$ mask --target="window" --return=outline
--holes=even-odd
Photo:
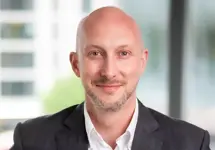
[[[33,57],[33,53],[20,53],[22,52],[12,53],[5,52],[1,53],[1,58],[0,56],[1,63],[1,67],[4,68],[20,68],[33,67],[33,62],[34,58]]]
[[[32,10],[33,8],[33,1],[31,0],[1,0],[0,3],[1,1],[0,6],[1,10]]]
[[[57,0],[53,0],[53,10],[56,11],[58,10],[59,1]]]
[[[184,114],[183,118],[188,121],[209,131],[212,137],[215,135],[215,116],[214,118],[215,110],[215,101],[214,97],[215,87],[215,46],[214,42],[215,38],[215,23],[214,21],[215,11],[213,6],[215,6],[215,1],[207,1],[207,2],[191,0],[189,2],[189,6],[188,20],[186,26],[186,33],[185,58],[183,61],[185,62],[184,69],[185,82],[184,87],[186,90],[184,97]]]
[[[127,12],[133,17],[134,17],[141,29],[145,45],[149,50],[149,60],[147,64],[146,70],[144,74],[141,78],[137,90],[137,97],[147,106],[157,110],[163,113],[168,114],[168,92],[169,94],[168,85],[168,62],[166,61],[168,56],[168,42],[167,44],[168,38],[167,34],[169,18],[168,19],[169,1],[167,0],[162,1],[152,0],[144,0],[146,1],[139,0],[134,2],[127,0],[120,0],[120,6],[122,6],[126,12]]]
[[[33,37],[33,31],[32,24],[26,23],[3,23],[1,26],[1,37],[4,39],[18,39],[16,38],[25,39],[29,39]]]
[[[54,28],[52,28],[53,30],[52,34],[53,32],[53,39],[57,39],[58,37],[59,32],[58,25],[57,23],[54,23],[52,27]]]
[[[34,86],[33,82],[25,81],[14,81],[16,82],[12,81],[13,82],[7,81],[2,81],[1,84],[1,92],[2,96],[23,96],[32,95],[34,91]]]
[[[91,0],[82,0],[82,11],[86,13],[89,13],[91,10]]]

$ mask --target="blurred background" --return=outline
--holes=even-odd
[[[83,90],[79,80],[74,75],[70,66],[69,59],[69,53],[75,50],[76,29],[79,21],[90,12],[100,7],[109,5],[118,6],[135,18],[141,29],[145,45],[149,50],[149,60],[147,68],[139,83],[137,91],[138,98],[147,106],[157,110],[167,115],[185,120],[209,131],[211,135],[211,144],[212,150],[215,150],[215,54],[215,0],[209,0],[205,1],[199,0],[185,0],[184,6],[182,3],[176,7],[183,7],[182,12],[176,12],[174,17],[170,19],[174,12],[170,7],[175,7],[170,0],[110,0],[106,1],[96,0],[0,0],[0,150],[8,149],[13,144],[13,130],[17,123],[42,115],[54,113],[64,108],[84,101]],[[180,25],[184,23],[184,32],[180,32]]]

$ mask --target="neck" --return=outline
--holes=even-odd
[[[119,111],[115,112],[105,112],[97,109],[88,101],[87,100],[86,107],[87,105],[87,110],[94,126],[96,129],[106,142],[114,148],[116,145],[116,139],[122,135],[126,130],[131,120],[135,109],[136,101],[136,96],[131,96],[130,98]]]

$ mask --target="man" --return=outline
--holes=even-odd
[[[145,69],[148,57],[148,50],[144,48],[139,29],[134,20],[120,9],[113,7],[103,7],[93,12],[81,21],[78,29],[76,51],[70,54],[70,61],[74,72],[81,79],[85,92],[85,102],[79,105],[73,106],[53,115],[37,118],[17,125],[14,135],[14,144],[11,150],[210,150],[209,145],[209,136],[208,132],[188,123],[170,118],[162,114],[144,106],[136,97],[136,88],[139,80]]]

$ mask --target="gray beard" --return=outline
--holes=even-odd
[[[125,92],[116,102],[109,104],[108,104],[104,102],[98,97],[87,87],[86,89],[85,87],[87,96],[91,98],[93,103],[95,107],[103,111],[108,112],[116,112],[120,110],[121,110],[121,109],[131,96],[134,90],[131,92]]]

